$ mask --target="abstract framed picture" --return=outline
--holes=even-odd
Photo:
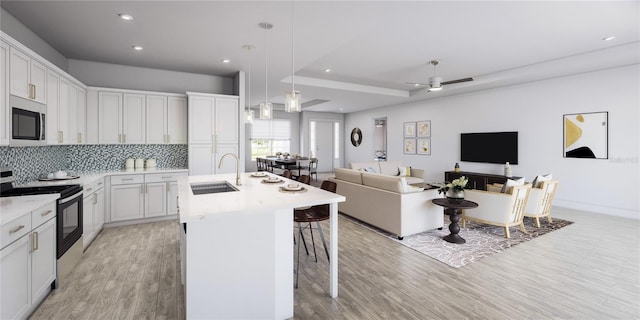
[[[416,139],[405,139],[404,142],[403,153],[406,154],[416,154]]]
[[[407,138],[412,138],[416,137],[416,122],[405,122],[404,125],[404,137]]]
[[[592,112],[590,113],[568,114],[563,115],[563,157],[568,158],[608,159],[608,112]]]
[[[430,138],[423,138],[421,139],[417,139],[417,146],[416,151],[417,149],[417,154],[424,155],[430,155],[431,153],[430,142]]]
[[[431,135],[431,122],[432,121],[428,120],[427,121],[423,121],[417,122],[417,137],[419,138],[430,137]]]

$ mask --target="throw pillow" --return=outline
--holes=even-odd
[[[368,167],[364,169],[366,172],[372,173],[376,173],[376,170],[372,167]]]
[[[532,187],[536,188],[540,188],[542,186],[542,182],[546,181],[550,181],[552,178],[552,174],[547,174],[545,175],[539,175],[534,179],[532,183]]]
[[[405,177],[410,176],[411,176],[411,167],[405,167],[402,166],[398,167],[399,174],[397,175]]]
[[[501,191],[501,193],[506,193],[511,194],[514,186],[520,186],[524,185],[525,179],[524,177],[516,180],[508,179],[506,183],[504,185]]]

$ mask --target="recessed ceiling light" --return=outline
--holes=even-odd
[[[138,45],[134,45],[133,47],[132,45],[133,50],[138,51],[142,51],[144,48],[143,47]]]
[[[331,72],[331,69],[327,69],[329,68],[323,70],[325,71],[323,72],[327,73]]]
[[[221,62],[224,63],[228,63],[231,61],[228,59],[221,59]]]
[[[118,14],[119,17],[124,20],[129,21],[133,20],[133,16],[132,16],[128,14],[125,14],[122,13]]]
[[[616,38],[615,36],[609,36],[601,39],[604,41],[608,41],[612,40]]]
[[[417,87],[421,85],[418,83],[414,83],[414,87]]]

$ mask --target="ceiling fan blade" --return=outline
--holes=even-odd
[[[465,78],[454,80],[441,82],[441,85],[446,85],[460,83],[466,82],[473,81],[473,78],[468,77],[470,78]]]

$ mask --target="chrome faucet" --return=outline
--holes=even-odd
[[[236,160],[236,185],[239,186],[241,185],[240,178],[239,158],[234,154],[232,153],[226,153],[228,154],[224,154],[220,159],[218,167],[219,169],[222,168],[224,158],[229,155],[233,156]]]

